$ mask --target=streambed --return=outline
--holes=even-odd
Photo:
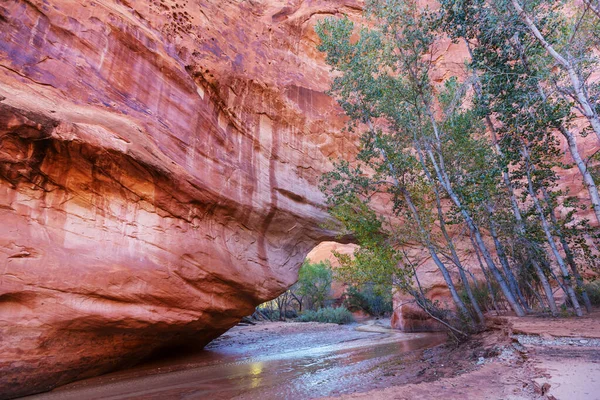
[[[236,327],[207,346],[203,351],[156,360],[130,369],[70,384],[45,394],[29,397],[33,399],[209,399],[308,399],[369,390],[404,380],[387,374],[386,366],[394,364],[396,372],[399,364],[418,360],[424,349],[443,343],[446,339],[444,334],[406,334],[388,329],[377,321],[366,324],[343,326],[313,323],[262,323],[255,326]],[[406,374],[413,374],[414,370],[409,369]]]

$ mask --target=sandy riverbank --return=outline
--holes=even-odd
[[[417,377],[406,384],[404,380],[387,388],[342,396],[341,399],[363,399],[367,400],[396,399],[483,399],[524,400],[552,399],[563,400],[600,400],[600,310],[581,318],[497,318],[495,329],[479,335],[469,342],[457,348],[442,346],[426,351],[423,358],[415,362],[426,364],[426,378]]]

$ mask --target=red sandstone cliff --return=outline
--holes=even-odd
[[[56,385],[132,363],[160,346],[182,343],[201,346],[233,325],[259,303],[277,295],[296,280],[298,267],[315,244],[335,236],[319,227],[328,218],[317,185],[318,176],[330,165],[327,157],[343,153],[354,146],[337,132],[344,122],[333,101],[322,93],[328,88],[328,70],[315,50],[314,21],[325,14],[361,12],[355,1],[316,1],[310,2],[264,1],[4,0],[0,4],[0,398],[51,389]]]

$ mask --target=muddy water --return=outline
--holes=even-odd
[[[381,329],[379,333],[359,331],[354,327],[328,328],[322,331],[317,327],[308,331],[280,331],[273,329],[269,332],[262,332],[256,329],[245,331],[241,329],[235,330],[201,352],[158,361],[131,369],[75,383],[46,394],[30,397],[40,399],[177,399],[307,399],[371,389],[384,372],[382,368],[388,363],[400,362],[405,357],[419,357],[420,350],[442,343],[445,339],[444,335],[428,334],[407,334]]]

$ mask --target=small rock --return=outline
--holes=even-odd
[[[543,395],[547,394],[550,389],[551,385],[548,383],[544,383],[541,388],[542,395]]]
[[[485,361],[484,357],[479,357],[478,362],[477,360],[477,365],[481,365],[485,363]]]
[[[582,344],[586,344],[590,341],[588,340],[583,339],[578,341],[580,342],[578,343]]]

